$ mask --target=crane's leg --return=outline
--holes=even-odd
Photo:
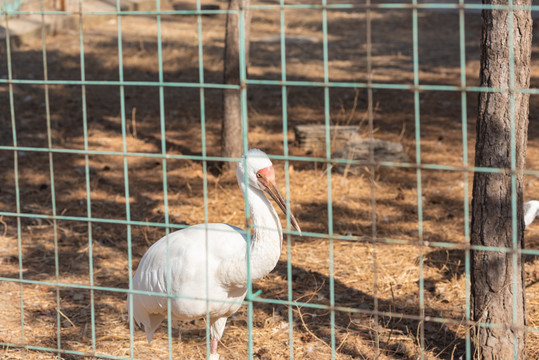
[[[219,360],[219,355],[217,352],[218,343],[223,333],[225,326],[227,318],[220,318],[211,322],[210,329],[210,360]]]
[[[217,360],[219,359],[219,355],[217,352],[217,348],[219,339],[215,338],[212,337],[210,341],[210,360]]]

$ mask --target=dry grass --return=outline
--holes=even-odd
[[[335,312],[336,359],[374,359],[378,337],[381,359],[415,359],[421,353],[418,321],[407,318],[370,315],[376,304],[381,311],[419,316],[420,248],[413,243],[418,240],[417,181],[415,170],[375,168],[373,188],[367,170],[354,174],[332,173],[331,184],[334,233],[359,236],[358,242],[333,241],[335,305],[359,309],[360,313]],[[452,320],[447,323],[425,322],[425,357],[429,359],[457,359],[463,354],[466,328],[463,322],[465,307],[464,252],[428,247],[423,249],[425,315]],[[293,346],[295,359],[331,359],[331,322],[328,310],[255,303],[253,333],[255,358],[284,359],[290,355],[288,312],[293,312]],[[292,265],[292,300],[328,305],[330,296],[330,241],[322,239],[292,237],[289,255],[285,250],[275,271],[253,285],[267,298],[287,300],[287,258]],[[20,291],[24,299],[24,333],[26,345],[56,348],[56,289],[45,285],[22,285],[1,281],[0,292],[0,342],[21,343]],[[462,165],[461,94],[442,92],[421,92],[421,151],[424,164]],[[423,231],[425,240],[464,243],[464,175],[456,172],[422,171]],[[407,11],[379,11],[373,14],[373,78],[374,82],[412,83],[411,12]],[[459,84],[457,15],[449,13],[419,11],[420,83]],[[331,81],[362,81],[366,80],[365,15],[359,12],[332,11],[328,13],[330,49],[329,69]],[[326,168],[310,162],[290,162],[290,194],[293,208],[304,231],[328,233],[327,207],[328,191]],[[166,151],[172,154],[198,154],[201,150],[199,89],[165,89]],[[167,163],[169,216],[172,223],[193,224],[204,221],[203,174],[200,162],[170,159]],[[287,77],[296,80],[321,81],[323,73],[320,12],[287,12],[286,34],[312,36],[310,43],[287,43]],[[196,17],[163,17],[163,73],[166,81],[198,81]],[[121,224],[91,223],[95,285],[124,288],[128,287],[127,228]],[[126,80],[158,80],[156,22],[152,17],[124,17],[122,21],[124,72]],[[159,90],[148,87],[125,87],[129,151],[160,153]],[[161,161],[128,157],[131,219],[163,223],[165,216]],[[273,154],[283,154],[280,87],[249,86],[249,144]],[[92,217],[125,219],[123,158],[115,156],[89,156]],[[86,90],[88,114],[89,148],[116,152],[122,149],[119,88],[88,86]],[[415,159],[415,135],[412,93],[401,91],[375,90],[375,137],[402,142],[411,159]],[[94,291],[96,352],[129,357],[129,329],[124,304],[126,296],[114,292]],[[23,278],[56,282],[53,222],[34,218],[22,218],[21,223]],[[84,146],[80,86],[49,86],[53,147],[81,150]],[[73,221],[56,222],[60,282],[89,285],[88,223]],[[90,291],[59,289],[61,344],[62,349],[92,352]],[[87,216],[84,156],[57,154],[53,155],[57,213],[72,216]],[[118,78],[117,23],[113,20],[84,28],[84,45],[87,80],[114,80]],[[48,154],[27,152],[18,154],[21,210],[28,213],[52,214]],[[15,85],[14,92],[19,146],[47,146],[43,86]],[[279,35],[278,13],[258,11],[253,14],[250,74],[253,78],[280,79],[280,45],[259,40],[267,35]],[[208,177],[208,221],[244,225],[243,202],[233,176],[210,173]],[[49,79],[79,79],[79,33],[68,31],[46,38]],[[288,114],[290,124],[324,122],[323,89],[288,87]],[[365,128],[367,93],[350,89],[330,89],[332,123],[358,124]],[[205,81],[221,82],[224,16],[203,18]],[[173,330],[173,357],[200,360],[206,352],[204,320],[181,325]],[[19,278],[19,263],[16,219],[4,217],[0,223],[0,277]],[[247,313],[244,307],[228,323],[219,351],[227,359],[247,358]],[[41,42],[37,40],[12,51],[14,78],[42,79]],[[205,90],[207,153],[218,155],[221,102],[221,91]],[[527,309],[530,327],[539,326],[539,261],[530,257],[526,262]],[[479,16],[466,17],[467,60],[466,71],[468,85],[477,84],[478,62]],[[12,153],[4,151],[0,159],[1,178],[0,207],[5,211],[16,211]],[[134,340],[135,357],[149,359],[169,357],[165,325],[148,345],[141,329]],[[165,234],[162,228],[132,226],[133,271],[148,246]],[[539,169],[537,111],[539,102],[532,96],[527,168]],[[476,94],[468,95],[468,160],[473,163]],[[379,238],[411,241],[411,245],[372,244],[371,195],[376,197],[376,234]],[[526,345],[530,359],[539,357],[539,338],[531,332]],[[539,230],[533,225],[526,233],[529,248],[538,248]],[[526,178],[526,199],[535,197],[539,182],[533,177]],[[16,348],[0,348],[0,358],[21,358],[22,351]],[[24,351],[27,359],[54,358],[50,352]],[[0,86],[0,105],[9,110],[8,88]],[[0,132],[1,145],[12,145],[11,131]],[[533,59],[532,86],[537,87],[539,63]],[[1,127],[10,128],[9,111],[0,114]],[[0,61],[5,69],[6,55],[2,47]],[[277,161],[278,175],[284,173],[283,163]],[[291,154],[305,155],[291,144]]]

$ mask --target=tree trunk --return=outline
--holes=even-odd
[[[477,123],[475,166],[509,169],[502,174],[476,172],[474,176],[472,208],[471,244],[478,245],[513,248],[512,238],[511,153],[511,115],[509,87],[510,83],[508,10],[484,10],[482,14],[481,72],[480,76],[481,86],[505,89],[502,93],[484,92],[479,95],[479,111]],[[476,325],[472,334],[474,359],[524,359],[524,330],[512,328],[512,324],[522,328],[526,323],[522,256],[517,253],[516,304],[513,295],[513,255],[509,253],[473,250],[471,260],[471,297],[472,315],[474,323],[497,324],[499,328]],[[523,174],[527,141],[529,94],[514,93],[514,112],[516,149],[517,247],[523,249]],[[532,23],[530,11],[515,11],[513,16],[514,88],[529,88]],[[483,0],[484,4],[506,5],[508,0]],[[515,5],[531,5],[531,0],[515,0]],[[513,322],[513,310],[516,306],[517,319]],[[515,334],[518,340],[515,347]],[[515,348],[518,354],[513,354]]]
[[[241,90],[224,90],[223,113],[221,140],[222,157],[241,157],[243,151],[242,130],[241,107]],[[229,14],[227,16],[225,41],[224,72],[224,83],[229,84],[240,85],[240,79],[239,56],[239,14]],[[249,45],[250,23],[251,18],[250,11],[245,10],[245,27],[244,31],[245,45],[245,64],[248,65]],[[229,10],[238,10],[250,4],[250,0],[229,0]],[[230,168],[230,162],[226,162],[224,168]]]

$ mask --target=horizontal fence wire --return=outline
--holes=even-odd
[[[383,161],[377,161],[373,162],[369,161],[338,158],[321,158],[321,157],[269,155],[270,159],[287,161],[308,162],[332,164],[353,165],[376,165],[381,167],[398,168],[405,168],[459,172],[511,174],[512,172],[527,175],[539,176],[539,170],[512,170],[508,168],[491,168],[487,167],[463,166],[418,163]],[[56,148],[51,148],[19,146],[0,146],[0,150],[23,152],[25,156],[27,152],[36,152],[66,154],[99,155],[134,157],[162,159],[191,160],[205,162],[209,161],[230,162],[238,162],[241,158],[229,158],[213,156],[184,155],[165,153],[141,153],[117,151],[83,150],[78,149]]]
[[[409,3],[378,3],[360,4],[356,3],[332,4],[293,4],[271,5],[251,5],[243,7],[246,10],[297,10],[360,10],[371,9],[375,10],[380,9],[423,9],[427,10],[431,9],[466,10],[495,10],[518,11],[539,11],[539,5],[516,5],[510,4],[506,5],[484,4],[450,3],[418,3],[416,1]],[[76,15],[80,14],[87,15],[213,15],[240,14],[239,10],[166,10],[149,10],[145,11],[133,10],[101,11],[61,11],[55,10],[31,11],[10,10],[3,8],[0,11],[12,15],[33,15],[37,14],[54,15]]]
[[[274,86],[282,89],[283,155],[269,155],[270,159],[285,161],[286,207],[290,207],[289,162],[313,162],[327,165],[328,233],[302,232],[305,237],[327,240],[329,268],[330,296],[328,305],[293,300],[291,249],[292,236],[300,234],[291,228],[290,215],[286,216],[285,236],[287,259],[287,300],[264,298],[261,292],[253,292],[249,265],[247,295],[241,303],[247,306],[248,356],[253,359],[253,310],[256,303],[286,306],[288,310],[289,356],[294,359],[293,309],[300,307],[329,310],[331,326],[330,344],[333,359],[336,355],[335,314],[339,312],[364,314],[373,316],[415,320],[419,322],[421,357],[425,357],[425,322],[466,325],[466,359],[472,359],[470,332],[473,327],[506,328],[539,334],[539,329],[532,326],[516,327],[516,306],[513,311],[513,324],[474,323],[470,318],[470,251],[475,250],[511,253],[515,278],[518,255],[539,256],[539,250],[518,248],[517,243],[516,177],[520,174],[539,176],[539,170],[520,170],[516,169],[514,93],[538,95],[539,88],[520,89],[514,86],[513,51],[513,33],[509,32],[510,72],[510,86],[506,88],[470,86],[466,83],[465,16],[469,10],[538,11],[539,5],[526,6],[514,5],[511,0],[508,5],[468,4],[461,0],[456,3],[419,3],[415,0],[409,3],[353,3],[329,4],[324,0],[319,4],[285,4],[284,0],[279,0],[279,4],[247,6],[239,10],[203,10],[198,0],[195,10],[162,10],[160,1],[156,0],[156,10],[146,11],[124,10],[116,0],[116,11],[83,11],[81,0],[78,11],[45,10],[41,1],[41,11],[23,11],[10,9],[4,0],[0,12],[6,25],[7,78],[0,78],[0,86],[8,86],[13,145],[0,145],[0,152],[12,155],[15,190],[15,211],[0,211],[0,217],[16,218],[19,278],[0,277],[0,281],[20,284],[21,343],[0,342],[0,347],[109,359],[134,359],[135,323],[129,318],[130,350],[129,358],[97,353],[95,291],[121,293],[131,298],[135,294],[165,297],[168,303],[168,355],[172,359],[171,301],[178,298],[197,299],[173,294],[169,287],[166,293],[134,290],[132,282],[132,226],[164,228],[167,240],[171,230],[185,229],[189,225],[173,224],[169,218],[167,175],[167,160],[188,160],[200,162],[203,169],[204,223],[208,225],[208,162],[238,162],[242,159],[207,155],[205,100],[205,89],[240,90],[244,151],[248,150],[248,86]],[[413,81],[408,84],[375,82],[369,69],[367,82],[332,82],[329,75],[328,11],[365,11],[370,27],[370,13],[382,10],[412,10]],[[417,180],[418,241],[377,236],[374,210],[371,236],[342,235],[333,231],[332,166],[340,164],[368,166],[373,170],[378,167],[415,169]],[[369,96],[369,137],[373,138],[372,90],[396,90],[412,93],[414,98],[415,161],[407,162],[375,161],[372,148],[369,161],[336,158],[332,155],[330,131],[330,91],[336,88],[367,89]],[[375,250],[378,244],[418,246],[419,256],[419,315],[414,315],[391,311],[381,311],[375,301],[374,310],[339,306],[335,304],[334,241],[347,241],[372,244]],[[51,80],[48,76],[44,24],[42,27],[43,79],[15,79],[12,73],[12,45],[9,23],[14,16],[40,15],[43,25],[47,16],[78,16],[79,22],[81,80]],[[511,98],[511,168],[489,168],[470,166],[468,162],[467,97],[468,93],[509,93]],[[512,179],[512,248],[470,245],[469,175],[476,173],[510,174]],[[460,82],[459,86],[421,84],[419,78],[419,48],[418,11],[439,9],[454,10],[459,18]],[[421,159],[420,107],[419,94],[427,90],[460,93],[463,157],[461,166],[426,164]],[[464,181],[464,244],[426,240],[423,231],[422,177],[425,171],[445,171],[462,173]],[[425,252],[432,248],[465,250],[465,284],[466,300],[464,320],[425,315],[425,284],[423,264]],[[286,10],[319,10],[322,16],[323,81],[298,81],[286,79]],[[286,93],[289,87],[303,87],[322,88],[324,93],[325,156],[295,156],[289,154],[287,133],[289,128]],[[204,76],[203,15],[230,15],[238,15],[240,26],[240,84],[236,85],[205,82]],[[280,42],[281,80],[250,78],[247,73],[244,25],[245,15],[248,10],[274,11],[280,14]],[[161,20],[163,16],[186,16],[197,15],[198,47],[198,82],[164,82],[163,70]],[[199,88],[202,155],[168,154],[166,145],[164,88]],[[153,16],[157,19],[158,81],[128,81],[124,79],[122,49],[122,19],[126,16]],[[119,80],[87,80],[85,76],[83,22],[84,16],[117,16]],[[128,152],[125,88],[141,86],[159,88],[160,153]],[[105,151],[91,148],[88,139],[86,86],[112,86],[120,88],[122,151]],[[95,240],[92,230],[94,224],[117,224],[126,226],[126,232],[129,281],[126,288],[100,286],[95,284],[92,245]],[[131,217],[128,157],[161,159],[164,202],[164,222],[134,221]],[[104,218],[93,215],[90,183],[90,156],[122,156],[125,193],[125,218]],[[49,85],[81,85],[84,144],[82,149],[53,147],[52,140],[49,94]],[[57,315],[57,348],[41,347],[26,343],[24,329],[24,285],[38,285],[55,288]],[[23,235],[22,219],[43,219],[52,221],[54,237],[55,282],[24,279]],[[17,141],[16,115],[14,101],[14,85],[44,85],[48,147],[20,146]],[[57,211],[53,159],[56,154],[84,155],[87,217],[59,215]],[[61,341],[60,320],[60,289],[90,290],[92,353],[66,349]],[[63,282],[59,270],[57,221],[69,221],[86,223],[88,231],[89,277],[87,284]],[[48,154],[51,189],[51,214],[24,212],[21,207],[18,161],[21,155],[32,152]],[[249,225],[249,203],[245,196],[245,219],[248,226],[244,233],[250,244],[253,225]],[[221,299],[211,299],[207,287],[205,299],[209,318],[209,302],[228,302]],[[377,285],[376,250],[373,259],[374,293]],[[170,259],[167,255],[167,281],[171,282]],[[372,186],[371,207],[376,207],[375,190]],[[366,44],[370,44],[372,34],[368,28]],[[370,65],[372,53],[368,45],[367,60]],[[516,303],[516,277],[512,285]],[[209,321],[206,325],[206,338],[210,335]],[[206,341],[206,356],[211,349]],[[514,20],[509,16],[509,29]],[[128,305],[132,313],[132,300]],[[206,258],[206,274],[209,265]]]
[[[266,298],[261,297],[262,291],[254,293],[241,302],[212,298],[208,298],[213,302],[232,304],[240,303],[246,305],[250,302],[256,302],[290,306],[295,307],[302,307],[315,309],[340,311],[350,313],[373,314],[400,319],[421,320],[437,322],[438,323],[475,325],[487,328],[505,328],[506,326],[501,324],[465,322],[459,319],[444,318],[426,315],[424,316],[387,311],[380,311],[374,312],[371,310],[341,306],[328,307],[327,305],[321,304]],[[125,294],[133,294],[148,295],[173,299],[207,300],[207,298],[200,298],[155,292],[121,288],[115,287],[109,287],[94,285],[93,286],[81,284],[67,283],[58,283],[45,281],[22,279],[23,280],[0,277],[0,281],[7,281],[22,284],[29,284],[74,289],[79,289],[118,293]],[[539,333],[539,329],[535,327],[521,327],[515,326],[511,329],[521,329],[526,331]]]
[[[328,88],[334,87],[337,88],[365,89],[369,88],[383,90],[435,91],[456,92],[467,91],[465,92],[494,93],[509,93],[509,89],[486,87],[462,87],[447,85],[418,85],[374,83],[370,84],[359,82],[339,82],[307,81],[251,79],[246,79],[244,83],[248,85],[281,86],[313,87]],[[240,85],[210,83],[188,82],[171,82],[129,81],[95,80],[37,80],[15,79],[4,79],[0,78],[0,84],[54,85],[81,85],[104,86],[149,86],[156,87],[160,86],[169,87],[185,87],[215,89],[241,89]],[[531,88],[526,89],[520,88],[515,88],[510,91],[516,93],[521,93],[533,95],[539,94],[539,89]]]
[[[133,220],[129,221],[121,219],[112,219],[93,217],[85,217],[58,215],[57,216],[41,214],[18,213],[8,212],[0,212],[0,216],[14,217],[15,218],[60,220],[84,222],[92,222],[108,224],[118,224],[136,226],[141,226],[161,228],[182,229],[188,228],[191,225],[173,224],[166,224],[158,222],[139,221]],[[302,231],[302,235],[315,238],[330,240],[365,242],[369,242],[374,241],[378,243],[408,245],[416,245],[420,242],[410,240],[394,238],[380,237],[373,238],[368,236],[360,236],[333,234],[331,235],[313,232]],[[471,245],[456,243],[433,241],[422,241],[425,246],[445,248],[451,248],[465,250],[475,250],[534,255],[539,255],[539,250],[533,249],[515,249],[504,247],[500,247],[477,245]],[[298,231],[285,229],[283,232],[290,235],[299,235]],[[266,229],[271,229],[258,226],[255,228]],[[246,230],[242,230],[246,235],[250,232]],[[224,229],[223,232],[228,232]]]

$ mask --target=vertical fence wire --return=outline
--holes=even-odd
[[[417,0],[412,0],[412,25],[413,47],[413,83],[414,87],[413,91],[414,101],[415,142],[416,158],[416,163],[418,166],[416,171],[417,191],[418,241],[419,259],[419,314],[420,318],[418,331],[421,354],[420,354],[422,360],[425,356],[425,336],[424,332],[425,326],[424,282],[424,274],[423,270],[424,260],[423,218],[422,173],[421,166],[421,143],[420,120],[420,98],[418,89],[419,81],[419,62],[418,17]]]
[[[25,338],[24,321],[24,287],[22,282],[23,278],[23,261],[22,238],[21,219],[20,217],[21,211],[19,181],[18,156],[18,152],[16,149],[18,144],[17,139],[17,132],[14,100],[13,77],[12,71],[11,44],[8,15],[5,11],[4,16],[6,26],[5,31],[8,81],[10,112],[12,131],[12,138],[14,150],[13,155],[14,176],[15,190],[16,213],[17,221],[17,236],[18,258],[20,287],[20,313],[21,335],[21,343],[26,344]],[[24,360],[26,353],[26,348],[21,348],[21,356]],[[5,1],[3,5],[5,6]]]
[[[517,181],[516,144],[515,121],[515,97],[514,93],[515,83],[514,55],[513,4],[513,0],[508,0],[507,16],[508,18],[508,41],[509,63],[509,85],[508,89],[510,104],[509,114],[510,120],[510,146],[511,150],[510,155],[511,177],[511,215],[512,241],[512,266],[513,270],[512,279],[512,291],[513,295],[512,314],[512,327],[517,326],[518,316],[518,300],[519,292],[517,286],[518,262],[518,256],[516,252],[518,245],[517,206]],[[514,360],[518,360],[518,347],[519,341],[518,336],[521,331],[514,331],[513,356]]]
[[[467,102],[466,81],[466,60],[465,23],[464,0],[459,0],[459,56],[460,76],[461,92],[460,90],[461,106],[462,147],[462,167],[468,167],[468,148],[467,144],[468,140],[467,128],[468,124],[467,119]],[[463,182],[464,186],[463,193],[464,223],[464,234],[466,247],[464,251],[465,257],[465,316],[466,324],[465,339],[466,359],[471,360],[471,337],[470,333],[471,329],[469,325],[471,321],[470,300],[470,251],[469,247],[470,243],[469,216],[469,174],[465,171],[463,174]]]
[[[203,189],[204,197],[203,201],[204,221],[206,225],[205,232],[206,251],[209,252],[208,225],[209,221],[208,208],[208,186],[207,182],[208,166],[206,158],[207,156],[206,133],[205,97],[204,85],[204,63],[202,21],[202,15],[198,12],[197,16],[198,52],[199,84],[201,84],[199,91],[201,130],[201,148],[202,156],[203,178]],[[206,356],[209,357],[210,353],[210,303],[209,258],[207,255],[205,260],[206,282],[206,329]],[[201,12],[201,0],[196,0],[196,11]]]
[[[332,190],[331,138],[330,129],[330,93],[328,84],[329,82],[329,65],[328,32],[327,9],[327,0],[322,0],[322,25],[323,47],[324,95],[324,122],[325,126],[326,158],[327,189],[328,231],[329,240],[328,249],[329,271],[330,309],[331,343],[332,359],[335,359],[336,346],[335,331],[335,315],[334,266],[334,252],[333,229],[333,213]]]
[[[167,161],[165,112],[163,80],[164,82],[163,67],[162,44],[162,34],[161,17],[160,13],[161,9],[161,4],[160,0],[156,0],[156,15],[157,37],[158,65],[159,97],[159,114],[161,142],[161,153],[163,157],[162,162],[162,175],[164,218],[166,226],[166,236],[167,252],[166,256],[167,288],[167,313],[167,334],[168,356],[170,360],[173,358],[172,339],[172,313],[171,309],[172,299],[172,282],[170,244],[170,239],[169,235],[170,231],[169,225],[170,223],[168,197],[168,180],[167,173],[168,165]],[[204,197],[206,200],[207,194],[207,189],[204,189]]]
[[[51,212],[53,217],[57,216],[56,201],[56,196],[54,176],[54,166],[52,148],[52,139],[51,120],[49,94],[49,85],[45,83],[44,87],[46,124],[47,130],[47,146],[49,150],[48,156],[49,164],[51,195]],[[40,0],[40,7],[42,12],[41,19],[41,32],[42,48],[43,72],[44,80],[48,81],[48,70],[46,46],[46,42],[44,6],[44,0]],[[55,276],[56,282],[60,282],[59,267],[58,242],[58,233],[57,218],[52,219],[53,225],[54,258],[55,268]],[[60,292],[60,288],[56,286],[56,326],[57,350],[61,351],[61,337]]]
[[[84,143],[84,166],[86,193],[87,214],[89,221],[87,222],[88,236],[88,249],[90,296],[91,337],[92,345],[92,351],[96,353],[96,339],[95,316],[95,295],[94,291],[93,252],[92,213],[91,190],[89,157],[88,152],[89,148],[88,139],[88,123],[86,97],[86,87],[84,83],[86,79],[84,48],[84,37],[83,32],[84,28],[83,15],[83,1],[79,0],[79,9],[80,13],[79,18],[80,66],[81,70],[80,74],[81,78],[82,112]],[[128,236],[128,244],[130,241],[130,236]]]
[[[247,56],[245,27],[246,25],[246,10],[240,0],[240,6],[238,15],[239,32],[238,30],[239,44],[239,75],[240,97],[242,132],[243,153],[246,154],[248,150],[248,109],[247,88],[246,84],[247,74],[247,67],[246,56]],[[253,302],[254,298],[252,288],[251,251],[252,240],[250,218],[250,211],[248,190],[248,175],[246,170],[244,173],[245,183],[244,181],[246,191],[244,196],[245,208],[247,251],[246,250],[247,268],[247,293],[245,298],[247,301],[247,331],[248,335],[247,348],[247,352],[249,359],[253,359],[253,323],[254,311]],[[244,168],[247,169],[246,164],[247,160],[244,156]]]
[[[375,329],[374,334],[374,345],[376,359],[380,354],[380,343],[379,334],[380,330],[379,319],[378,284],[378,259],[377,232],[376,194],[375,184],[376,180],[376,170],[374,152],[374,117],[373,100],[372,77],[372,35],[371,0],[366,0],[365,19],[366,17],[366,51],[367,73],[367,107],[368,125],[369,139],[371,142],[369,146],[369,162],[374,165],[369,166],[370,178],[371,208],[371,227],[373,263],[372,267],[373,281],[373,308],[374,312],[373,316]]]
[[[129,315],[128,321],[129,323],[129,359],[134,359],[135,355],[135,345],[134,341],[135,329],[135,322],[134,317],[130,315],[133,314],[133,292],[132,294],[133,286],[133,252],[132,241],[131,236],[127,236],[127,265],[128,287],[129,291],[127,295],[128,300],[127,305],[128,308],[127,311]],[[120,60],[121,49],[120,38],[118,38],[118,55]],[[119,27],[120,25],[120,18],[119,14],[116,14],[116,21]],[[123,121],[122,121],[122,126],[127,124]],[[82,0],[79,1],[82,7]],[[81,23],[82,21],[82,11],[81,13]],[[126,205],[128,200],[126,195]],[[81,28],[81,37],[82,35],[82,26]],[[116,5],[118,10],[118,2]],[[127,188],[125,193],[128,193]],[[125,175],[125,169],[124,171],[124,177]],[[83,112],[86,113],[86,110]]]
[[[326,164],[327,188],[328,234],[309,233],[310,236],[328,239],[329,283],[330,296],[329,306],[295,302],[293,295],[291,232],[290,214],[286,216],[287,258],[287,300],[266,299],[269,303],[286,305],[288,309],[288,321],[289,357],[294,359],[294,306],[307,306],[329,310],[331,330],[331,358],[337,357],[336,334],[336,311],[354,312],[358,309],[338,309],[335,302],[334,239],[355,240],[359,238],[334,234],[332,190],[332,166],[337,163],[350,163],[349,160],[333,158],[331,144],[331,114],[330,89],[334,87],[366,88],[370,140],[374,138],[373,90],[379,88],[411,91],[413,95],[416,157],[414,164],[376,164],[372,144],[369,150],[373,262],[373,290],[374,308],[372,312],[376,326],[374,344],[376,356],[380,355],[379,316],[395,314],[379,310],[378,289],[377,247],[379,242],[400,243],[393,239],[378,239],[376,225],[375,164],[389,167],[416,168],[417,190],[418,241],[407,243],[419,249],[419,316],[409,316],[419,322],[418,333],[421,359],[425,358],[425,321],[445,322],[450,320],[425,316],[425,300],[424,257],[427,245],[435,245],[424,240],[423,225],[422,173],[423,169],[462,171],[464,180],[465,294],[465,307],[466,331],[465,338],[466,358],[471,359],[470,251],[469,204],[469,171],[501,172],[505,169],[479,169],[468,166],[467,98],[468,92],[491,91],[509,91],[510,100],[512,248],[475,247],[482,250],[511,252],[513,271],[513,304],[517,303],[517,284],[518,256],[524,254],[539,255],[539,251],[519,249],[517,234],[517,184],[515,118],[515,93],[523,93],[522,89],[515,88],[514,67],[513,30],[509,31],[509,89],[489,89],[467,86],[466,77],[465,9],[507,10],[509,29],[513,28],[513,12],[519,10],[510,0],[506,7],[467,4],[462,0],[455,4],[419,4],[418,0],[412,0],[412,4],[373,4],[368,0],[364,6],[366,27],[367,83],[330,82],[329,73],[328,10],[337,9],[355,8],[354,4],[328,4],[326,0],[322,0],[320,5],[286,5],[284,0],[280,0],[278,5],[264,5],[240,7],[239,11],[218,11],[213,13],[231,13],[239,17],[240,87],[206,83],[204,79],[202,9],[200,0],[196,0],[196,11],[174,11],[180,15],[195,14],[197,18],[199,83],[165,83],[163,74],[162,15],[170,13],[162,10],[160,0],[156,0],[156,11],[123,11],[120,0],[116,0],[116,10],[112,12],[83,12],[82,0],[78,2],[81,81],[51,81],[48,75],[45,24],[45,15],[56,13],[45,11],[44,0],[40,4],[43,69],[43,81],[13,79],[10,29],[8,15],[15,12],[3,11],[6,29],[7,80],[0,83],[8,85],[13,146],[0,146],[1,151],[13,151],[16,213],[4,211],[0,214],[15,217],[17,224],[18,279],[20,290],[21,357],[25,358],[28,349],[43,349],[60,353],[85,355],[85,353],[63,349],[61,329],[61,305],[60,288],[65,287],[90,291],[91,343],[93,355],[101,358],[124,359],[124,357],[97,354],[95,296],[95,290],[122,291],[130,297],[134,294],[131,274],[132,266],[132,225],[163,226],[168,240],[170,228],[183,228],[170,223],[168,202],[167,159],[193,159],[201,162],[203,171],[204,223],[208,225],[208,160],[206,138],[205,87],[238,89],[241,97],[242,139],[244,152],[248,150],[248,107],[247,84],[279,86],[281,90],[283,131],[283,155],[286,186],[286,206],[290,208],[290,160],[315,161]],[[93,222],[115,223],[92,216],[90,161],[91,155],[121,156],[123,161],[126,218],[115,222],[127,226],[127,254],[129,281],[127,289],[100,287],[94,284],[93,240],[92,227]],[[460,86],[421,85],[419,78],[419,8],[432,9],[457,9],[459,21],[459,48]],[[460,93],[462,137],[462,167],[446,167],[436,164],[423,164],[421,159],[420,94],[421,90],[453,91]],[[372,71],[372,10],[377,8],[398,9],[412,9],[413,60],[413,85],[374,83]],[[312,8],[319,9],[322,15],[323,59],[323,82],[288,81],[286,71],[286,12],[288,8],[298,10]],[[288,104],[287,91],[290,86],[311,86],[323,88],[325,136],[325,157],[290,157],[288,147]],[[165,90],[167,86],[199,88],[202,151],[201,156],[174,156],[166,152]],[[279,12],[281,74],[280,81],[250,79],[247,75],[245,26],[247,11],[254,9],[272,9]],[[158,83],[130,82],[124,80],[122,37],[122,19],[125,15],[155,15],[157,27],[158,71]],[[125,92],[125,85],[157,86],[159,90],[159,112],[161,139],[161,150],[159,154],[140,154],[128,152]],[[94,82],[86,80],[84,54],[83,14],[115,15],[117,23],[119,80],[115,81]],[[120,91],[122,152],[102,152],[89,149],[86,85],[118,86]],[[163,175],[164,223],[135,222],[131,217],[128,159],[132,156],[161,159]],[[58,149],[53,146],[49,93],[50,84],[72,84],[81,86],[84,150]],[[55,274],[56,283],[24,279],[22,218],[36,216],[52,220],[53,228]],[[53,286],[56,292],[56,349],[42,348],[26,344],[25,323],[24,284],[42,284]],[[51,215],[22,213],[19,177],[19,151],[47,152],[51,187]],[[47,138],[47,148],[18,146],[14,93],[16,84],[44,85]],[[54,169],[54,154],[84,155],[87,217],[57,215]],[[88,227],[88,267],[89,285],[66,284],[61,282],[58,248],[58,223],[62,220],[86,222]],[[249,359],[254,358],[253,319],[255,301],[266,301],[253,294],[250,264],[250,246],[247,246],[247,351]],[[167,290],[168,316],[168,358],[173,358],[171,311],[170,303],[174,297],[169,286]],[[129,318],[130,350],[129,359],[135,358],[134,345],[135,325]],[[249,205],[246,193],[245,202],[246,236],[250,245]],[[206,281],[207,311],[206,336],[210,336],[208,280]],[[171,260],[167,250],[167,282],[171,281]],[[516,305],[512,314],[512,327],[518,323]],[[517,352],[519,330],[515,332],[514,359]],[[449,248],[458,248],[453,244],[435,244]],[[206,355],[209,355],[210,344],[206,341]],[[503,326],[503,324],[481,324],[481,326]],[[538,89],[531,89],[527,93],[538,94]],[[212,158],[221,161],[235,160],[227,158]],[[16,281],[1,277],[0,281]],[[524,333],[535,329],[525,328]],[[133,310],[130,300],[129,311]]]
[[[128,263],[129,289],[133,290],[132,275],[132,227],[130,223],[131,219],[130,204],[129,172],[128,163],[128,159],[126,155],[128,151],[127,144],[127,127],[125,109],[125,88],[123,84],[124,79],[123,56],[122,16],[120,15],[121,7],[120,0],[116,0],[117,43],[118,57],[118,75],[120,83],[119,89],[120,91],[120,107],[121,125],[122,147],[122,151],[124,186],[125,207],[127,224],[126,229],[127,245]],[[130,337],[134,334],[134,328],[133,319],[129,319]],[[134,346],[132,338],[130,340],[130,358],[134,358]],[[133,311],[132,296],[133,295],[129,294],[130,300],[129,305],[129,310]],[[92,341],[94,353],[95,353],[95,335],[94,332]],[[95,323],[92,317],[92,328],[95,333]]]
[[[288,147],[288,89],[285,84],[287,80],[286,53],[286,26],[284,0],[279,0],[280,8],[279,12],[280,18],[280,50],[281,72],[281,80],[283,84],[281,87],[281,93],[283,129],[283,154],[285,159],[284,163],[285,183],[286,207],[290,209],[290,164],[288,158],[289,154]],[[291,304],[293,301],[293,295],[292,250],[291,243],[292,239],[289,231],[286,235],[287,263],[287,299]],[[294,321],[293,306],[287,305],[288,311],[289,355],[290,360],[294,360],[294,334],[293,325]],[[291,231],[290,220],[290,215],[287,211],[286,218],[286,230]]]

